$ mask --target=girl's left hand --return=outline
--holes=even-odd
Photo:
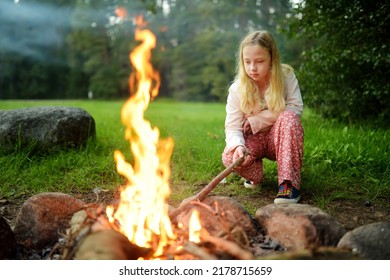
[[[247,118],[244,122],[243,127],[243,132],[245,136],[249,136],[247,135],[252,134],[252,130],[249,122]]]

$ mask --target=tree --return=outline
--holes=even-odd
[[[132,70],[128,55],[139,42],[134,41],[135,26],[132,21],[135,16],[142,15],[147,23],[147,28],[157,35],[157,45],[152,54],[152,64],[159,70],[162,80],[160,95],[183,100],[212,101],[225,101],[227,89],[235,74],[235,58],[240,39],[251,29],[267,29],[274,34],[284,55],[290,60],[294,57],[283,34],[278,31],[287,27],[286,15],[291,12],[291,5],[288,0],[263,0],[259,1],[245,0],[196,0],[192,1],[180,0],[140,0],[136,1],[120,0],[31,0],[27,1],[0,3],[0,65],[0,98],[87,98],[89,91],[93,92],[94,98],[120,98],[128,96],[128,78]],[[121,6],[124,17],[120,19],[115,13]]]
[[[377,1],[359,0],[345,1],[308,0],[301,3],[296,11],[293,31],[305,41],[306,46],[302,56],[303,61],[300,70],[300,82],[304,92],[305,103],[325,116],[351,122],[369,119],[374,119],[383,123],[390,117],[390,89],[387,76],[390,72],[389,32],[390,4],[386,1]]]
[[[95,1],[86,1],[78,0],[75,7],[72,17],[72,31],[68,38],[68,43],[71,50],[70,65],[73,75],[76,80],[80,72],[86,77],[89,91],[93,92],[94,98],[103,98],[107,99],[127,97],[129,93],[128,78],[132,70],[128,56],[130,51],[139,43],[134,40],[135,25],[133,19],[139,15],[146,15],[152,13],[146,9],[154,9],[155,6],[149,1],[116,1],[111,0]],[[73,84],[78,85],[77,80]]]
[[[273,33],[278,40],[284,37],[279,34],[277,24],[284,25],[287,11],[291,13],[292,7],[288,0],[270,1],[249,1],[243,0],[239,1],[229,0],[207,1],[198,0],[194,1],[175,0],[165,2],[170,5],[169,12],[166,16],[167,28],[166,41],[166,52],[164,65],[169,65],[170,71],[166,80],[169,84],[169,90],[175,98],[183,100],[214,101],[225,101],[227,89],[235,74],[235,62],[239,41],[249,30],[258,29],[267,29]],[[289,49],[284,49],[286,54]]]

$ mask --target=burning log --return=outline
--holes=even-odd
[[[102,206],[92,206],[79,211],[74,214],[70,223],[71,227],[67,231],[65,238],[65,243],[62,250],[62,259],[77,259],[100,260],[116,260],[125,259],[134,260],[140,258],[149,258],[153,252],[148,248],[143,248],[131,243],[126,237],[114,229],[109,222]]]
[[[140,258],[147,258],[151,257],[152,253],[151,249],[147,248],[142,248],[131,243],[124,235],[113,229],[107,229],[89,234],[81,244],[75,254],[75,259],[82,260],[136,260]]]

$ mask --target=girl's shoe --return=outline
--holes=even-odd
[[[260,184],[255,184],[254,182],[247,180],[245,180],[244,183],[244,187],[250,189],[254,189],[260,187]]]
[[[299,201],[300,197],[300,191],[296,188],[292,186],[290,182],[283,182],[279,187],[279,191],[274,201],[275,204],[295,204]]]

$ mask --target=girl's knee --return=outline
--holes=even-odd
[[[299,116],[295,113],[293,111],[285,110],[280,115],[278,121],[283,124],[290,124],[293,126],[298,127],[296,126],[301,126],[301,120]]]
[[[292,119],[301,121],[300,120],[300,119],[298,115],[292,111],[288,110],[286,110],[282,112],[279,117],[281,119]]]

